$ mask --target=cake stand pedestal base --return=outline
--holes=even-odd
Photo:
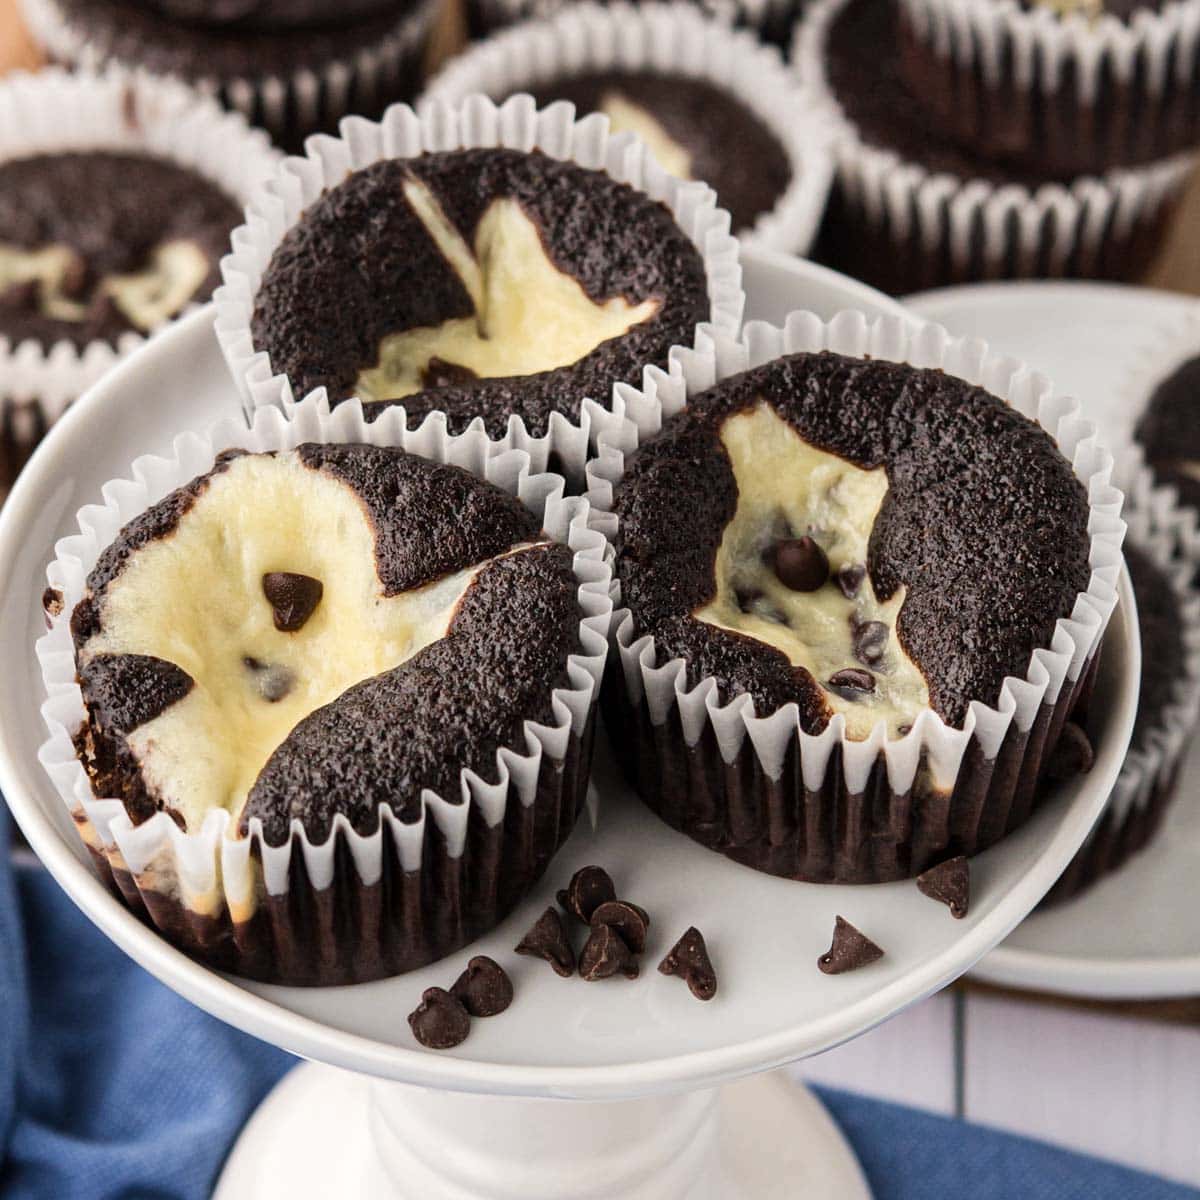
[[[315,1064],[303,1064],[289,1074],[260,1107],[238,1141],[218,1184],[214,1200],[303,1200],[336,1196],[409,1200],[738,1200],[869,1200],[869,1192],[855,1158],[828,1114],[809,1091],[777,1072],[708,1091],[635,1100],[597,1103],[498,1097],[421,1090]]]

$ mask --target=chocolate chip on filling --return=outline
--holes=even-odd
[[[476,227],[473,244],[468,243],[426,183],[410,175],[403,183],[403,194],[471,299],[472,314],[386,335],[380,344],[377,364],[359,372],[355,391],[366,401],[398,400],[435,386],[448,386],[468,380],[535,375],[576,363],[607,341],[652,318],[662,306],[657,297],[634,304],[620,296],[598,300],[589,295],[579,281],[553,263],[538,227],[516,198],[502,197],[491,200]]]
[[[795,667],[803,668],[823,690],[827,707],[844,717],[850,737],[865,738],[880,720],[893,736],[931,701],[925,676],[905,652],[895,625],[907,591],[902,585],[885,602],[877,598],[864,566],[872,531],[889,486],[885,468],[865,470],[839,456],[812,446],[766,402],[727,416],[718,433],[729,458],[737,488],[737,505],[718,548],[715,571],[716,596],[693,612],[697,620],[765,642],[782,652]]]

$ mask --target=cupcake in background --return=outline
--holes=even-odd
[[[99,78],[50,70],[34,76],[18,74],[0,84],[0,402],[0,489],[6,491],[39,439],[70,402],[100,378],[121,357],[190,306],[208,300],[218,279],[218,264],[245,203],[278,159],[264,135],[184,86],[112,72]]]
[[[20,0],[27,23],[51,60],[68,65],[90,67],[116,64],[186,81],[265,129],[285,149],[298,152],[308,134],[335,131],[338,121],[347,114],[378,116],[389,103],[414,96],[421,86],[424,56],[439,8],[438,0],[351,0],[341,5],[322,0],[220,0],[212,4],[189,0]]]
[[[833,168],[821,129],[804,117],[808,99],[776,51],[686,4],[600,5],[576,4],[545,20],[520,22],[452,60],[432,83],[422,99],[459,103],[468,95],[480,91],[499,103],[516,93],[532,93],[540,107],[561,99],[573,103],[579,116],[603,111],[613,132],[630,131],[641,137],[664,168],[681,179],[701,179],[712,186],[742,240],[791,253],[808,251],[826,202]]]
[[[956,140],[956,129],[941,120],[923,90],[914,92],[900,52],[898,7],[873,0],[816,0],[798,26],[793,58],[802,78],[811,86],[835,133],[836,184],[816,253],[820,260],[894,293],[983,279],[1060,277],[1135,279],[1149,266],[1196,159],[1191,150],[1151,162],[1115,157],[1101,174],[1077,175],[1064,171],[1050,141],[1034,143],[1029,155],[1015,162],[998,151],[996,140]]]

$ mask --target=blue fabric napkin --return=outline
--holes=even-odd
[[[6,1200],[202,1200],[209,1195],[227,1152],[258,1102],[295,1060],[207,1016],[143,972],[96,929],[38,865],[9,862],[9,815],[0,809],[0,1146],[0,1192]],[[935,1200],[967,1194],[974,1200],[1193,1200],[1200,1192],[1031,1141],[845,1093],[823,1090],[821,1095],[855,1147],[877,1200]]]

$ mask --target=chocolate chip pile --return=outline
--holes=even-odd
[[[511,1005],[514,993],[510,978],[500,965],[488,956],[475,956],[448,991],[439,987],[429,987],[422,995],[420,1004],[407,1018],[415,1039],[429,1049],[450,1049],[462,1043],[469,1035],[471,1018],[484,1018],[500,1014]]]

